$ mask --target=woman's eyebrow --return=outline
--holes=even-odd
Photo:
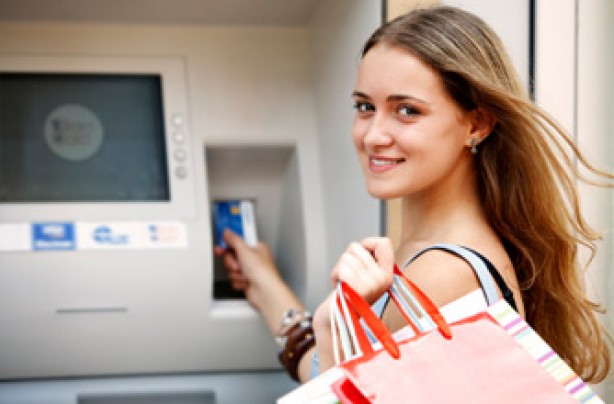
[[[354,98],[361,98],[370,99],[370,97],[366,94],[359,91],[353,91],[351,95]]]
[[[394,102],[410,100],[413,102],[415,102],[426,105],[430,105],[428,102],[419,98],[408,95],[400,94],[392,94],[385,99],[388,101],[392,101]],[[358,91],[352,91],[352,97],[357,98],[370,99],[371,97],[365,93]]]
[[[413,96],[401,94],[394,94],[387,97],[387,101],[397,101],[395,102],[402,101],[411,100],[412,102],[416,102],[422,104],[428,105],[430,104],[426,101],[422,99]]]

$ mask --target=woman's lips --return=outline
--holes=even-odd
[[[369,167],[372,172],[384,172],[392,169],[405,160],[406,159],[400,158],[376,157],[369,157]]]

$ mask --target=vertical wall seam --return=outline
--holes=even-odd
[[[379,203],[379,210],[380,214],[379,221],[380,224],[379,229],[379,236],[389,236],[388,231],[389,231],[388,220],[389,213],[388,204],[387,200],[381,199]],[[390,0],[382,0],[381,14],[380,18],[381,24],[385,24],[388,19],[388,4]]]
[[[535,92],[536,58],[536,11],[536,0],[529,0],[529,45],[528,76],[528,88],[529,96],[531,100],[535,101]]]
[[[573,89],[573,137],[576,143],[578,142],[579,118],[579,105],[578,107],[579,99],[579,39],[580,41],[579,32],[579,0],[575,0],[574,3],[574,62]]]

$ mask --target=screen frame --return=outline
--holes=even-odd
[[[180,57],[147,57],[63,55],[59,56],[33,55],[0,55],[0,72],[28,73],[105,74],[137,75],[141,74],[156,75],[161,77],[164,128],[170,196],[169,201],[116,201],[94,202],[42,202],[0,203],[0,221],[41,221],[80,220],[191,219],[196,216],[195,201],[195,174],[190,144],[185,60]]]

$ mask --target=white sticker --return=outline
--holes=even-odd
[[[76,222],[78,250],[159,249],[187,248],[187,235],[185,223],[176,221],[140,221],[136,222]]]
[[[58,156],[67,160],[76,161],[87,159],[96,153],[101,147],[103,140],[103,128],[101,120],[97,117],[95,113],[83,106],[75,104],[65,104],[54,109],[46,118],[44,126],[44,135],[47,143],[52,151]]]
[[[183,249],[188,247],[187,229],[185,223],[177,221],[132,221],[128,222],[72,222],[0,223],[0,252],[43,250],[49,251],[54,250],[109,250],[170,249]]]
[[[32,238],[32,228],[30,223],[4,223],[0,225],[0,251],[24,251],[31,250]]]

